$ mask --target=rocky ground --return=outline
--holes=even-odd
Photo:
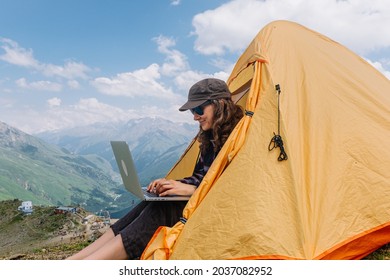
[[[55,207],[34,207],[34,212],[29,215],[25,215],[17,210],[21,202],[17,200],[0,202],[0,259],[25,259],[54,260],[63,259],[77,252],[98,238],[109,228],[109,224],[104,222],[102,219],[82,209],[78,209],[77,213],[69,213],[59,214],[55,213]],[[84,219],[89,216],[88,220]]]

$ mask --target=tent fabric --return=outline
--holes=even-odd
[[[246,100],[245,110],[254,114],[247,114],[239,123],[209,170],[203,181],[182,212],[186,222],[179,222],[172,228],[160,227],[144,252],[142,259],[360,259],[382,246],[390,242],[390,151],[390,81],[364,60],[346,48],[326,37],[296,23],[285,21],[277,21],[269,24],[261,30],[236,63],[228,81],[233,94],[250,85]],[[274,133],[281,135],[288,160],[278,161],[279,147],[270,151],[269,146]],[[280,84],[281,94],[274,88]]]
[[[168,179],[179,179],[187,177],[192,176],[194,168],[199,157],[199,144],[196,140],[196,138],[194,138],[178,161],[171,169],[167,174],[165,177]]]

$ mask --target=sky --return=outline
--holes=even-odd
[[[390,6],[387,0],[230,0],[56,0],[0,0],[0,121],[32,134],[50,130],[58,130],[102,122],[120,122],[135,118],[158,117],[181,122],[193,122],[191,113],[177,110],[185,102],[190,86],[203,78],[214,77],[227,80],[237,60],[259,31],[267,24],[275,20],[288,20],[296,22],[325,35],[347,47],[365,59],[390,79]]]

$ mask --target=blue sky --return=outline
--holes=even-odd
[[[237,59],[261,28],[269,22],[282,19],[294,21],[323,34],[346,46],[367,60],[390,79],[390,6],[386,0],[313,0],[231,0],[69,0],[65,1],[43,0],[0,0],[0,120],[29,133],[66,128],[98,122],[121,121],[141,117],[161,117],[177,121],[192,122],[191,113],[178,113],[178,108],[185,101],[189,87],[196,81],[209,76],[227,79]]]

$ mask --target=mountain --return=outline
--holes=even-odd
[[[4,123],[0,122],[0,200],[13,199],[32,200],[34,204],[51,205],[80,205],[89,211],[97,211],[104,208],[113,213],[132,207],[137,199],[124,189],[111,148],[110,140],[126,140],[132,151],[141,183],[145,185],[155,178],[163,177],[175,163],[184,151],[188,144],[196,134],[197,126],[185,124],[175,123],[161,119],[147,118],[129,121],[124,123],[98,124],[59,131],[30,135],[23,132]]]
[[[97,211],[103,208],[114,210],[119,210],[129,206],[129,202],[135,199],[121,187],[119,181],[115,179],[116,175],[108,161],[97,155],[76,155],[63,148],[47,143],[40,139],[0,122],[0,200],[4,200],[16,198],[33,201],[34,204],[51,205],[81,205],[90,211]]]
[[[164,176],[179,158],[196,134],[198,126],[194,124],[176,123],[168,120],[156,118],[143,118],[141,119],[136,119],[121,123],[114,123],[96,124],[58,131],[50,131],[38,134],[36,136],[48,142],[67,149],[73,153],[81,155],[87,155],[92,154],[97,155],[107,160],[115,171],[119,171],[118,170],[110,144],[110,140],[124,140],[129,144],[141,182],[144,186],[152,179]]]

